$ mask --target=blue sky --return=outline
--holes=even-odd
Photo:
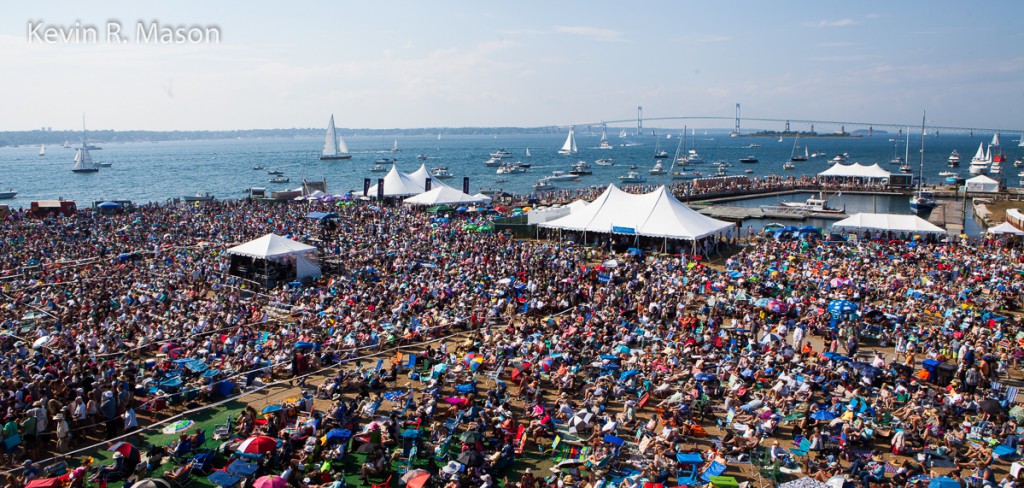
[[[5,2],[0,8],[0,115],[0,131],[40,127],[77,128],[84,111],[92,128],[169,130],[321,127],[333,112],[340,127],[536,126],[631,118],[642,104],[647,116],[696,115],[732,116],[734,103],[741,102],[745,116],[757,117],[913,123],[927,109],[929,124],[1024,129],[1024,34],[1018,25],[1024,17],[1024,1],[958,2],[684,1],[504,1],[112,2]],[[102,27],[108,19],[118,19],[130,30],[138,19],[176,25],[218,25],[224,35],[220,45],[29,45],[26,28],[29,20],[67,26],[77,21]],[[710,127],[730,127],[730,121],[703,122]]]

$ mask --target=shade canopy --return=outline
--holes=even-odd
[[[1000,183],[996,180],[985,175],[979,175],[965,181],[965,189],[969,192],[973,192],[994,193],[999,191]]]
[[[858,163],[854,163],[849,165],[840,164],[836,164],[819,173],[817,176],[853,178],[886,179],[892,176],[890,172],[882,168],[878,164],[866,165]]]
[[[915,215],[882,214],[868,213],[859,213],[834,223],[831,229],[835,232],[886,231],[899,232],[906,232],[914,234],[946,234],[945,230]]]
[[[540,227],[589,232],[622,234],[690,240],[727,232],[734,228],[733,224],[701,215],[680,202],[662,185],[650,193],[636,195],[624,192],[613,184],[590,204],[578,208],[565,217],[539,224]]]
[[[271,233],[254,240],[228,249],[227,253],[262,259],[297,254],[305,254],[317,251],[315,247],[308,245]]]
[[[477,196],[466,194],[461,191],[448,186],[439,186],[431,190],[409,198],[405,199],[404,203],[412,205],[432,206],[441,205],[474,204],[486,204],[490,199],[483,199]]]
[[[1004,222],[996,226],[990,227],[986,232],[990,234],[1005,235],[1024,235],[1024,231],[1017,228],[1008,222]]]
[[[305,216],[305,218],[315,220],[320,220],[331,219],[340,217],[339,215],[333,212],[322,212],[316,211],[318,212],[311,212]]]

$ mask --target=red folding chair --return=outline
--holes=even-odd
[[[391,481],[392,477],[390,474],[387,479],[383,482],[380,484],[374,484],[373,483],[372,488],[390,488],[390,479]]]

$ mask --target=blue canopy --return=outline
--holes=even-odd
[[[312,212],[306,215],[305,218],[310,219],[317,220],[321,220],[335,218],[341,217],[337,214],[332,212],[326,213],[328,212],[322,212],[316,211],[318,212]]]
[[[830,421],[836,418],[834,414],[826,410],[819,410],[811,414],[811,418],[815,420],[826,421]]]
[[[118,208],[123,206],[119,203],[111,201],[107,201],[102,203],[101,203],[97,206],[100,208]]]
[[[622,372],[619,377],[619,381],[624,381],[629,378],[638,374],[639,374],[639,370],[632,369]]]
[[[832,300],[827,307],[828,311],[834,315],[839,315],[853,313],[858,310],[858,305],[848,300]]]
[[[694,379],[701,382],[708,381],[714,381],[716,378],[716,376],[712,374],[701,372],[703,373],[697,373],[694,377]]]

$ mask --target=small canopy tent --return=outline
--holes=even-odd
[[[405,199],[404,203],[411,205],[428,206],[447,205],[470,204],[485,204],[485,200],[473,195],[469,195],[451,187],[447,186],[439,186],[421,194]]]
[[[882,214],[868,213],[859,213],[832,224],[832,232],[861,232],[866,231],[881,232],[890,231],[896,233],[907,233],[911,235],[946,234],[945,230],[915,215]]]
[[[1024,235],[1024,231],[1017,228],[1008,222],[1004,222],[996,226],[990,227],[987,231],[987,233],[997,235],[1017,235],[1019,236]]]
[[[995,193],[999,191],[1000,183],[996,180],[984,175],[979,175],[965,181],[965,191],[970,192]]]
[[[310,255],[316,252],[317,248],[274,234],[268,234],[255,240],[230,248],[226,252],[231,255],[230,274],[256,281],[267,287],[274,287],[279,281],[296,280],[319,277],[322,273],[318,265],[310,259]]]

